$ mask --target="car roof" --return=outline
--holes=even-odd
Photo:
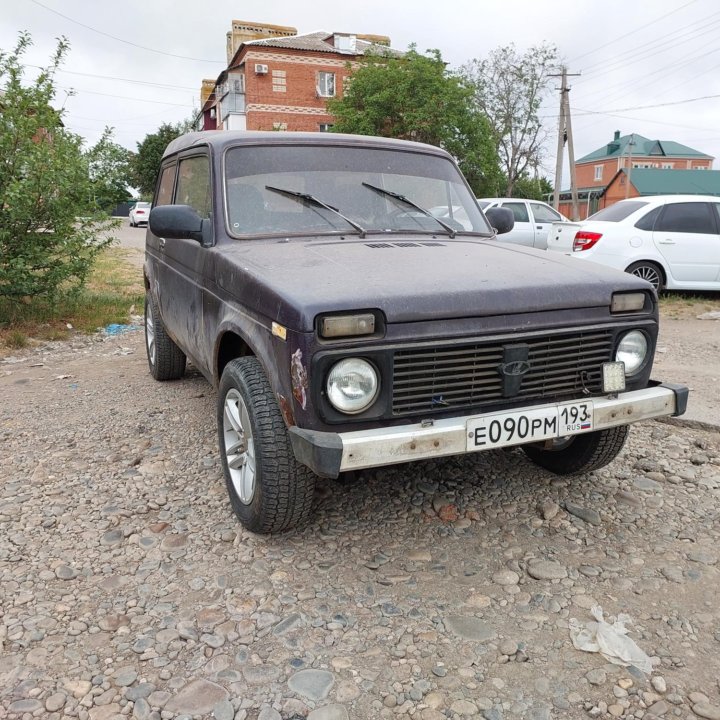
[[[211,130],[188,133],[177,138],[170,143],[163,154],[163,158],[189,148],[206,145],[221,152],[228,147],[244,145],[292,145],[347,146],[400,150],[429,153],[451,159],[450,155],[440,148],[423,143],[379,137],[336,133],[314,132],[243,131],[242,131]]]
[[[633,202],[642,202],[658,204],[662,204],[669,201],[688,202],[694,201],[711,202],[720,202],[720,196],[704,195],[691,195],[669,194],[665,195],[639,196],[632,198],[626,198],[613,204]]]

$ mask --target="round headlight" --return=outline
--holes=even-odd
[[[347,358],[336,363],[332,368],[328,376],[326,387],[327,395],[330,402],[338,411],[349,414],[356,414],[361,412],[371,405],[377,397],[378,391],[378,377],[375,368],[365,360],[357,358]]]
[[[615,359],[624,363],[626,375],[631,375],[638,371],[644,365],[648,351],[648,343],[645,334],[637,330],[633,330],[622,337],[617,348]]]

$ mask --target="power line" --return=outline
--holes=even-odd
[[[668,48],[663,45],[658,46],[658,39],[653,39],[631,49],[614,55],[611,61],[601,61],[584,68],[583,72],[590,76],[600,72],[605,72],[609,69],[616,66],[623,66],[640,61],[661,53],[668,53]],[[720,20],[707,23],[710,19],[720,15],[718,12],[678,30],[683,30],[698,24],[702,26],[684,33],[673,33],[673,50],[682,44],[696,40],[704,35],[715,32],[714,26],[718,24]]]
[[[45,5],[37,0],[30,0],[30,1],[46,10],[55,14],[71,22],[89,30],[122,43],[144,50],[158,54],[179,59],[192,60],[190,61],[226,64],[222,61],[197,58],[170,53],[147,47],[128,41],[87,25],[61,13]]]
[[[155,83],[155,82],[110,76],[58,69],[56,72],[87,77],[125,82],[133,84],[144,85],[166,89],[175,89],[185,91],[197,91],[196,87],[179,86],[163,83]],[[41,66],[27,64],[26,66],[41,70],[46,70]]]
[[[84,93],[91,94],[119,99],[131,100],[135,102],[141,102],[171,106],[182,107],[187,107],[187,104],[171,103],[161,101],[144,99],[133,97],[121,96],[113,94],[87,90],[78,91],[78,94]],[[57,87],[60,89],[71,91],[76,89],[58,85]]]
[[[637,33],[638,31],[643,31],[648,27],[683,9],[696,2],[698,0],[689,0],[691,1],[647,23],[628,32],[593,49],[573,58],[571,62],[574,64],[581,58],[594,53],[608,46]]]

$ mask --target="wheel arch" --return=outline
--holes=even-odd
[[[221,333],[216,343],[214,375],[218,383],[227,364],[237,358],[250,356],[257,357],[257,354],[248,341],[244,338],[236,330],[228,329]]]

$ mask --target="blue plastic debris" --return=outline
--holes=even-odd
[[[103,332],[107,335],[113,336],[140,329],[140,326],[133,324],[110,324],[103,329]]]

